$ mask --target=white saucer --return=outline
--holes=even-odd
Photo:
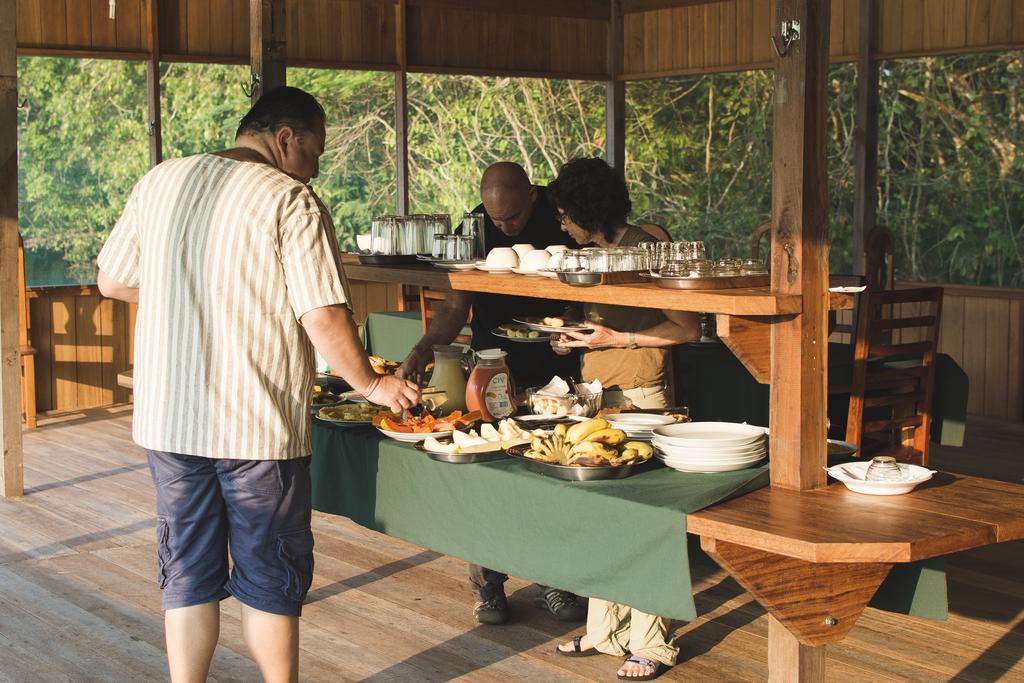
[[[541,272],[534,270],[526,270],[519,268],[512,268],[511,271],[516,274],[521,275],[535,277],[541,276]]]
[[[489,266],[483,261],[478,261],[474,264],[476,269],[493,274],[508,274],[513,272],[513,269],[509,267],[499,266]]]

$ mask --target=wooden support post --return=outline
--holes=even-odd
[[[0,0],[0,492],[4,497],[21,496],[23,492],[23,452],[21,414],[21,373],[19,339],[18,291],[18,252],[17,83],[16,38],[15,34],[16,0]]]
[[[791,318],[780,318],[771,326],[772,376],[770,407],[770,467],[772,487],[805,490],[823,487],[826,482],[826,396],[828,283],[826,119],[830,3],[813,0],[778,0],[772,31],[777,48],[774,79],[771,286],[773,292],[801,295],[801,312]],[[806,681],[824,680],[822,645],[803,645],[780,625],[770,631],[769,668],[771,680]],[[796,29],[800,36],[791,41],[784,39],[787,32],[792,39]]]
[[[162,161],[162,133],[160,95],[160,52],[159,29],[159,0],[147,0],[147,23],[150,53],[147,63],[147,98],[148,118],[147,131],[149,138],[149,157],[151,166],[155,166]]]
[[[856,113],[854,133],[854,170],[853,265],[855,275],[866,275],[866,237],[877,221],[877,170],[879,97],[878,88],[879,66],[874,56],[877,46],[878,22],[877,0],[859,0],[859,37],[856,92]]]
[[[396,4],[396,60],[400,66],[394,76],[395,94],[395,131],[396,141],[395,154],[396,176],[396,209],[399,216],[409,213],[408,150],[407,63],[406,40],[406,0],[399,0]]]
[[[606,162],[622,174],[625,172],[625,82],[619,79],[623,69],[624,53],[624,43],[621,0],[610,0],[610,10],[607,60],[609,79],[606,83],[605,140]]]
[[[780,0],[773,28],[781,48],[779,29],[781,22],[800,22],[801,37],[793,42],[786,54],[775,59],[775,92],[773,146],[772,256],[771,281],[772,292],[801,295],[801,314],[777,321],[772,325],[771,456],[771,485],[800,491],[825,486],[826,410],[827,326],[828,296],[827,175],[825,128],[829,14],[829,4],[807,0]]]
[[[285,0],[250,0],[250,51],[252,79],[251,103],[255,103],[263,93],[286,84],[286,21]]]

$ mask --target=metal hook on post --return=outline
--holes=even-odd
[[[28,99],[26,98],[21,100],[17,103],[17,108],[20,110],[26,109],[28,105]]]
[[[780,25],[780,36],[783,46],[780,50],[774,34],[770,36],[772,46],[776,53],[780,58],[786,56],[790,49],[793,43],[801,38],[801,23],[797,20],[783,20]]]
[[[150,120],[147,125],[147,135],[152,138],[155,134],[156,126],[155,120]]]
[[[259,74],[255,72],[251,72],[249,84],[241,83],[241,88],[246,97],[252,98],[254,93],[257,92],[261,83],[261,78]]]

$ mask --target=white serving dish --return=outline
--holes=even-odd
[[[424,440],[430,436],[439,437],[450,436],[454,430],[420,433],[415,433],[395,432],[377,428],[379,432],[390,438],[401,442],[410,443],[416,443]]]
[[[664,438],[666,442],[681,446],[716,447],[735,447],[752,444],[763,439],[767,432],[765,428],[744,424],[720,422],[686,422],[656,427],[653,431],[654,435]]]
[[[511,267],[497,266],[490,266],[485,263],[482,264],[478,262],[474,265],[476,269],[492,274],[510,274],[514,271]]]
[[[900,463],[900,467],[908,469],[908,479],[900,481],[868,481],[863,478],[871,461],[856,461],[825,468],[829,475],[841,482],[850,490],[859,493],[870,495],[898,495],[910,492],[918,485],[931,479],[935,471],[917,465]],[[843,471],[844,468],[859,478],[851,477]]]

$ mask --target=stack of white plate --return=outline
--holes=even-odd
[[[611,427],[623,430],[629,439],[651,441],[654,428],[675,424],[675,418],[663,415],[639,413],[618,413],[605,416]]]
[[[742,469],[753,466],[765,458],[767,446],[766,439],[767,429],[744,424],[717,422],[692,422],[657,427],[653,429],[652,443],[655,447],[655,453],[668,467],[685,472],[722,472]]]

